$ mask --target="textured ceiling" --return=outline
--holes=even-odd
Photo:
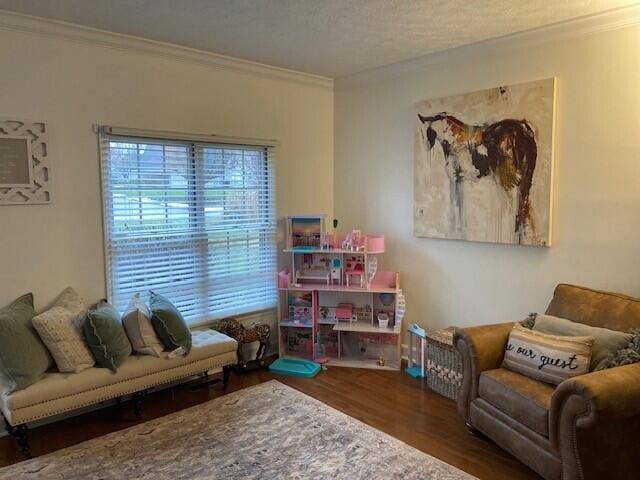
[[[0,0],[0,8],[17,12],[40,16],[171,43],[320,75],[338,77],[455,47],[637,3],[629,0],[179,0]]]

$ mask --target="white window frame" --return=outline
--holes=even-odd
[[[263,287],[257,296],[265,302],[251,302],[244,308],[239,306],[234,283],[230,288],[231,294],[221,293],[222,299],[212,300],[216,295],[216,289],[209,290],[205,280],[199,293],[193,290],[194,303],[202,303],[192,312],[186,308],[185,318],[191,326],[203,325],[220,318],[232,315],[243,315],[276,308],[277,302],[276,274],[277,270],[277,248],[276,233],[277,221],[275,195],[275,153],[279,142],[272,140],[237,138],[120,128],[101,126],[96,129],[99,136],[103,215],[105,273],[108,298],[121,312],[129,301],[131,286],[121,289],[114,271],[115,257],[113,246],[115,242],[112,230],[113,216],[113,198],[111,194],[112,183],[110,173],[109,142],[125,142],[130,141],[140,143],[182,145],[189,147],[190,153],[187,157],[191,166],[189,172],[194,177],[193,189],[198,192],[193,198],[204,198],[204,185],[198,160],[203,158],[202,151],[210,146],[215,149],[229,149],[238,148],[264,151],[265,176],[268,185],[265,189],[270,199],[265,206],[264,220],[264,229],[260,234],[260,249],[268,249],[270,253],[265,261],[268,265],[261,264],[261,270],[255,274],[265,278],[265,267],[270,275],[270,287]],[[209,233],[199,230],[204,221],[204,203],[189,197],[189,232],[193,230],[191,243],[202,247],[204,251],[197,253],[200,247],[195,247],[193,258],[197,265],[194,269],[208,270],[211,260],[206,260],[212,248]],[[172,287],[154,288],[154,290],[172,300]],[[146,297],[149,286],[141,284],[135,289]],[[212,303],[216,305],[224,304],[228,296],[229,308],[212,307]],[[230,229],[227,233],[227,246],[232,233]],[[177,292],[178,301],[185,292]],[[195,224],[191,224],[192,214],[196,220]],[[197,275],[210,278],[200,271]],[[197,263],[197,258],[203,259],[202,263]],[[180,307],[180,300],[175,304]]]

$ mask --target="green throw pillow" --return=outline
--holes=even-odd
[[[628,345],[614,354],[610,356],[598,365],[597,370],[602,370],[619,366],[622,366],[636,363],[640,363],[640,329],[635,329],[631,331],[632,338]]]
[[[154,292],[150,292],[150,297],[149,306],[152,314],[151,321],[153,328],[165,347],[170,350],[174,350],[182,347],[185,355],[189,354],[192,344],[191,333],[182,315],[170,301],[164,297]]]
[[[53,364],[50,354],[32,326],[32,319],[35,315],[33,303],[33,295],[29,293],[22,296],[10,304],[0,309],[0,367],[8,392],[23,389],[36,382]]]
[[[87,317],[83,325],[83,332],[88,346],[96,360],[96,364],[100,367],[109,369],[116,373],[118,367],[132,354],[132,348],[121,321],[120,316],[113,306],[105,302],[100,302],[95,309],[89,310]]]
[[[537,314],[533,329],[550,334],[568,336],[589,336],[594,339],[592,351],[592,356],[590,364],[590,371],[598,370],[598,366],[609,357],[628,345],[633,336],[628,333],[621,332],[599,327],[595,327],[548,315]]]

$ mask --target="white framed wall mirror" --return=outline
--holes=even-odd
[[[34,121],[11,118],[0,118],[0,205],[43,204],[52,203],[52,187],[51,170],[52,166],[49,149],[49,135],[47,123],[40,121]]]

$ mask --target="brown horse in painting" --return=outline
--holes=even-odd
[[[534,130],[531,124],[525,120],[506,119],[494,123],[482,125],[468,125],[452,115],[443,112],[432,116],[417,115],[423,126],[423,138],[426,150],[431,151],[438,141],[442,149],[452,187],[452,200],[458,210],[459,228],[465,228],[461,211],[463,203],[461,181],[478,179],[491,174],[509,197],[515,188],[517,203],[515,223],[515,231],[521,242],[526,226],[535,231],[531,216],[530,194],[537,157],[537,146]]]

